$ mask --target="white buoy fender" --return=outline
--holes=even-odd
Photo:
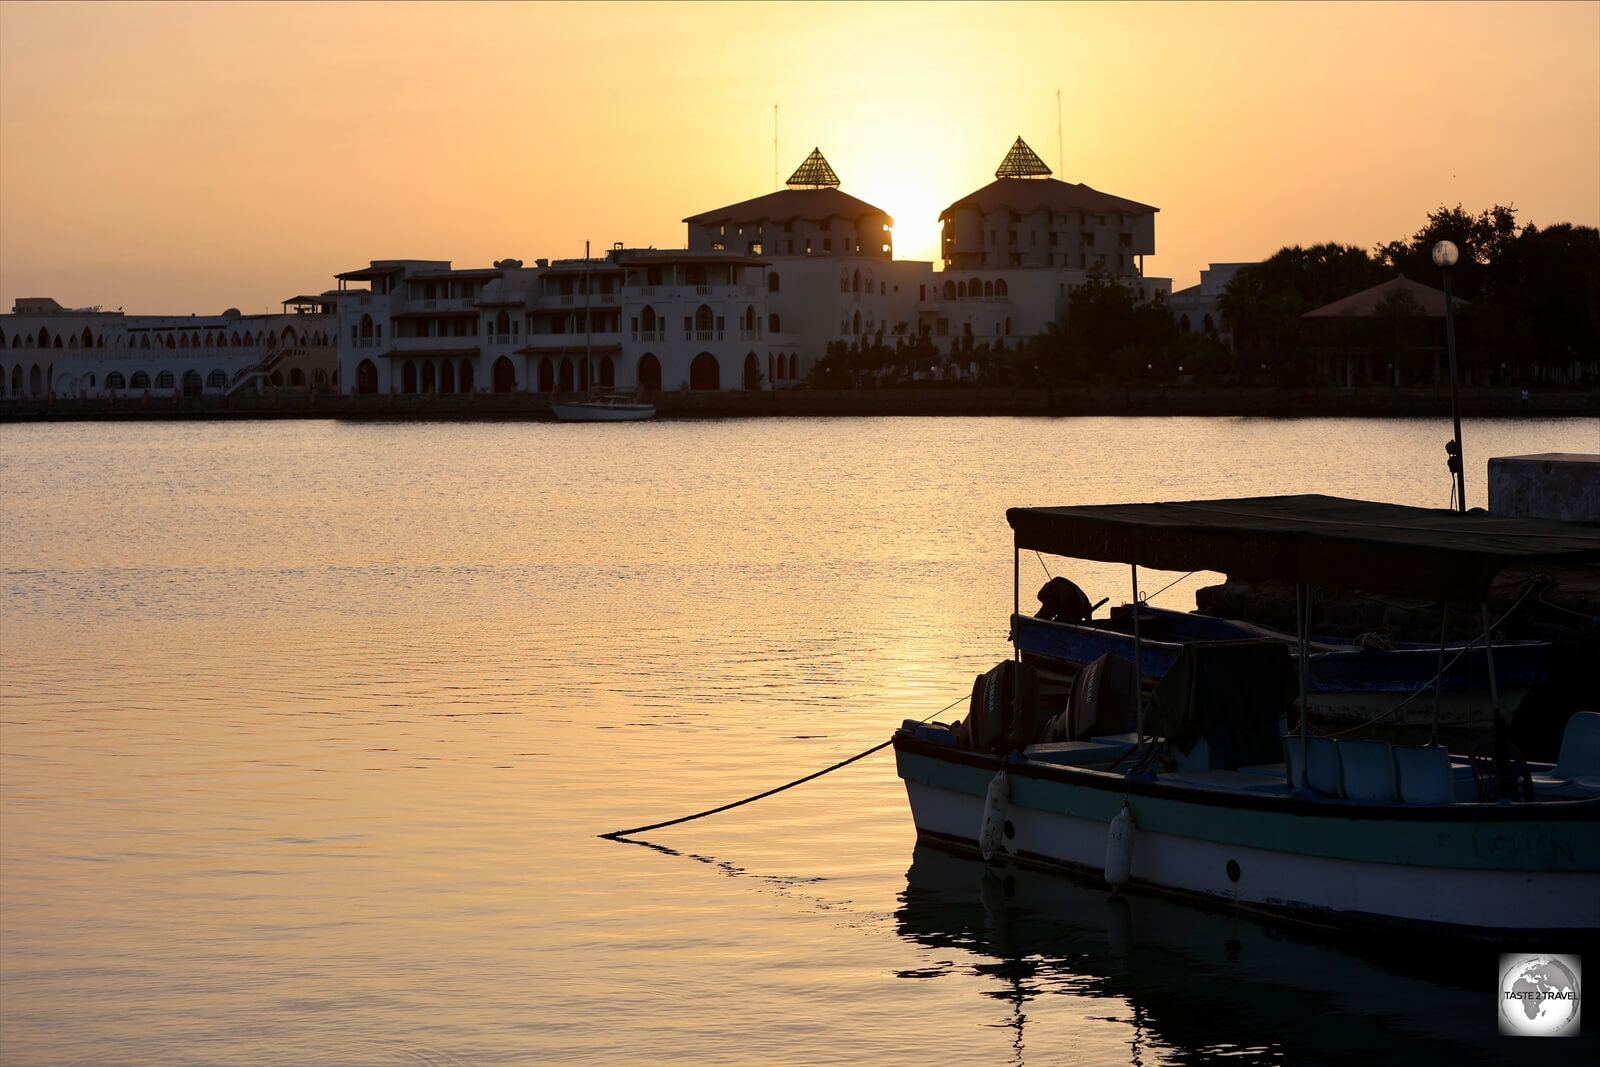
[[[1009,802],[1010,784],[1006,770],[1002,767],[991,781],[987,789],[983,819],[979,837],[980,850],[984,859],[989,860],[1001,847]]]
[[[1129,881],[1134,842],[1135,824],[1127,804],[1111,821],[1109,825],[1104,873],[1107,884],[1113,887],[1120,887]]]

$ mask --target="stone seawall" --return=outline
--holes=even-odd
[[[785,416],[991,415],[1086,416],[1449,417],[1450,399],[1446,389],[1239,388],[1033,389],[919,387],[830,391],[805,389],[767,391],[665,392],[650,396],[662,418],[695,418]],[[0,399],[0,421],[103,419],[330,418],[367,419],[551,419],[548,394],[313,395],[284,393],[276,396],[196,397],[120,397],[116,399]],[[1519,388],[1475,388],[1460,392],[1462,415],[1485,417],[1600,417],[1600,390],[1538,391],[1524,405]]]

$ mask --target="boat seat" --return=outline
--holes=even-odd
[[[1536,773],[1531,776],[1536,784],[1553,784],[1600,776],[1600,712],[1587,711],[1573,714],[1566,723],[1557,762],[1548,773]]]
[[[1398,782],[1399,798],[1405,804],[1451,804],[1455,802],[1455,772],[1447,749],[1441,746],[1394,746],[1391,752]],[[1471,768],[1463,768],[1469,775]]]
[[[1127,751],[1127,746],[1086,741],[1068,741],[1036,744],[1029,747],[1023,751],[1030,761],[1068,765],[1079,765],[1112,760]]]
[[[1393,748],[1388,742],[1369,740],[1342,740],[1337,743],[1340,772],[1340,791],[1342,796],[1352,800],[1371,803],[1395,803],[1400,797]]]
[[[1337,742],[1330,738],[1308,736],[1305,740],[1307,766],[1306,783],[1316,793],[1329,797],[1341,797],[1340,753]],[[1300,740],[1298,735],[1286,735],[1282,739],[1285,762],[1286,780],[1291,791],[1301,787],[1299,762]]]

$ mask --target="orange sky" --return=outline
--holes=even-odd
[[[850,192],[894,215],[898,256],[933,258],[940,209],[986,182],[1019,133],[1052,168],[1058,165],[1056,91],[1061,90],[1063,178],[1161,207],[1149,272],[1192,285],[1207,262],[1263,258],[1285,244],[1336,241],[1366,246],[1411,234],[1436,205],[1513,203],[1522,222],[1600,224],[1600,4],[1073,5],[803,5],[43,4],[0,2],[0,309],[25,295],[157,313],[275,310],[282,298],[332,287],[332,275],[375,258],[438,258],[478,267],[500,257],[581,256],[584,243],[681,246],[685,216],[773,189],[773,104],[779,105],[779,181],[819,145]]]

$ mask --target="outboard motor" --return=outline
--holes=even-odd
[[[1081,669],[1075,678],[1067,712],[1070,719],[1069,732],[1071,740],[1085,740],[1094,736],[1111,735],[1129,732],[1137,728],[1136,678],[1133,664],[1123,657],[1107,653]]]
[[[1039,696],[1037,672],[1032,666],[1009,659],[975,679],[967,719],[952,730],[957,743],[974,751],[1004,754],[1015,748],[1023,748],[1035,741],[1046,721],[1039,716]]]
[[[1037,596],[1041,606],[1035,617],[1049,621],[1079,623],[1088,621],[1092,617],[1093,609],[1086,595],[1075,583],[1063,577],[1053,577],[1039,591]]]

